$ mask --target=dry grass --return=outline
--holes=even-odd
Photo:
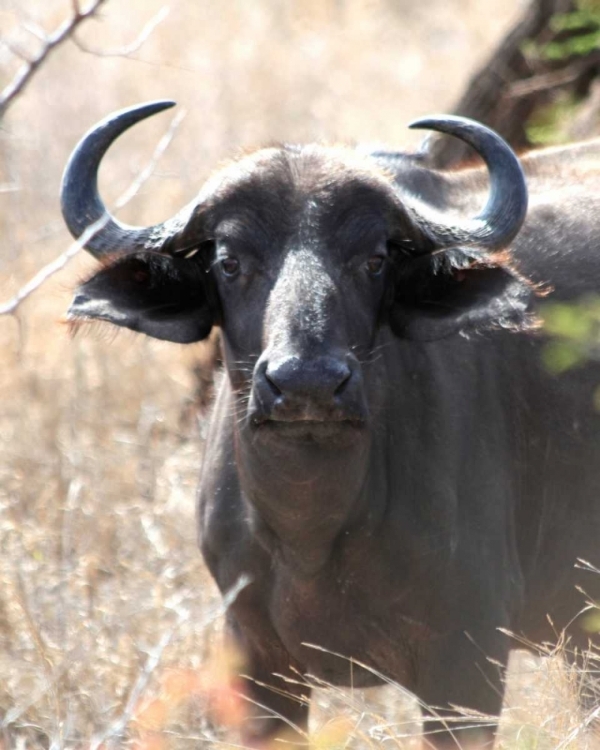
[[[0,324],[0,748],[116,747],[126,743],[139,748],[221,747],[206,707],[211,704],[218,720],[239,718],[244,710],[224,686],[227,656],[215,661],[221,605],[196,549],[193,505],[205,420],[195,409],[193,367],[206,355],[200,346],[186,349],[129,335],[68,337],[60,322],[72,288],[95,264],[80,256]],[[188,112],[173,144],[135,200],[120,214],[124,220],[142,224],[164,219],[192,197],[212,168],[239,149],[276,140],[372,141],[405,144],[405,123],[418,115],[449,108],[490,45],[500,37],[519,7],[518,0],[499,4],[486,0],[304,0],[300,3],[179,0],[144,45],[127,57],[90,55],[69,42],[52,57],[7,114],[0,131],[0,302],[14,294],[39,268],[69,246],[56,203],[61,171],[71,148],[86,128],[113,109],[153,98],[174,97]],[[314,727],[316,748],[348,747],[412,747],[416,741],[397,737],[419,732],[414,706],[396,687],[370,694],[324,690],[317,695]],[[574,731],[579,717],[547,665],[541,669],[526,658],[512,672],[524,684],[510,693],[504,728],[507,747],[552,748]],[[22,25],[27,20],[52,31],[70,12],[71,0],[0,0],[0,26],[5,44],[0,45],[0,86],[6,84],[20,66],[14,48],[31,54],[40,44]],[[77,36],[87,47],[107,52],[128,46],[163,7],[163,0],[110,1],[99,20],[86,23]],[[113,149],[103,176],[103,191],[109,202],[122,193],[143,167],[168,122],[166,116],[140,126]],[[568,747],[584,747],[578,735]]]

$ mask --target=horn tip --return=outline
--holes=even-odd
[[[175,100],[166,99],[162,100],[156,100],[142,103],[127,107],[111,114],[102,122],[114,123],[121,122],[125,129],[139,121],[147,118],[167,109],[174,107],[176,104]]]
[[[446,125],[458,125],[467,126],[477,124],[468,118],[452,115],[445,114],[443,115],[431,115],[417,119],[409,123],[408,128],[411,129],[431,129],[435,130]]]
[[[148,102],[144,104],[138,105],[140,109],[142,108],[149,112],[156,113],[176,106],[176,101],[168,99],[157,100]]]
[[[148,103],[155,106],[159,106],[162,108],[170,108],[176,105],[176,101],[175,100],[167,99],[162,99],[152,102]]]

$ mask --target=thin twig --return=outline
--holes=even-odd
[[[5,303],[0,304],[0,315],[14,314],[21,303],[34,292],[38,289],[51,277],[66,266],[96,234],[102,230],[109,220],[110,216],[106,215],[93,224],[89,226],[79,238],[55,259],[38,271],[31,280],[18,290],[17,294]],[[156,147],[149,162],[127,189],[115,203],[115,210],[123,208],[139,191],[144,183],[149,179],[157,164],[172,140],[177,129],[185,115],[185,110],[174,117],[167,131]]]
[[[186,114],[186,110],[182,109],[173,118],[166,133],[162,136],[146,166],[128,188],[115,203],[115,210],[119,210],[132,200],[132,199],[139,191],[144,183],[149,179],[166,150],[169,146],[177,130]]]
[[[47,37],[44,45],[36,57],[26,62],[15,76],[11,82],[0,94],[0,119],[8,107],[23,90],[30,81],[35,73],[53,50],[70,37],[78,26],[87,19],[93,16],[107,0],[94,0],[86,10],[81,10],[79,4],[74,0],[72,17],[63,22],[54,33]]]
[[[39,655],[48,678],[51,679],[52,675],[53,662],[49,656],[47,647],[41,632],[38,627],[29,607],[27,594],[21,573],[17,570],[15,574],[16,599],[25,617],[29,632]]]
[[[63,269],[66,265],[84,246],[88,242],[105,226],[109,219],[108,216],[104,216],[100,220],[89,226],[79,239],[75,242],[65,251],[35,274],[33,278],[19,290],[15,296],[5,303],[0,305],[0,315],[13,314],[21,303],[48,280],[52,276],[59,271]]]
[[[179,609],[178,618],[174,625],[164,634],[157,645],[148,652],[148,658],[131,691],[122,714],[105,732],[94,737],[90,743],[90,750],[97,750],[101,745],[109,748],[119,746],[122,740],[126,729],[132,720],[147,687],[151,676],[158,665],[166,648],[179,628],[191,616],[188,609]],[[240,592],[251,583],[248,576],[242,575],[218,604],[210,608],[197,627],[203,629],[222,616],[236,599]]]
[[[577,79],[587,70],[597,65],[600,61],[600,52],[594,52],[572,63],[561,69],[537,75],[521,80],[515,81],[508,85],[504,96],[511,98],[520,98],[566,85]]]
[[[30,21],[26,21],[22,23],[22,27],[32,35],[44,43],[47,41],[47,35],[44,29],[38,25]]]
[[[162,23],[170,13],[170,7],[164,6],[142,29],[136,39],[129,44],[114,50],[105,51],[97,48],[92,48],[82,42],[74,35],[72,39],[73,43],[83,52],[99,57],[128,57],[138,50],[148,39],[160,23]]]
[[[10,708],[0,720],[0,730],[5,730],[12,724],[16,723],[27,711],[38,703],[47,693],[51,692],[54,694],[57,690],[57,685],[59,681],[66,673],[70,665],[69,659],[65,658],[60,666],[53,668],[53,672],[50,677],[46,669],[46,680],[38,687],[29,693],[27,700],[21,704]],[[10,743],[5,746],[10,748]]]
[[[31,62],[31,60],[28,53],[24,50],[15,42],[4,39],[0,39],[0,43],[13,55],[23,61],[27,63]]]
[[[571,747],[575,740],[582,734],[589,730],[590,726],[594,725],[600,717],[600,707],[597,707],[590,712],[575,728],[571,730],[569,734],[556,746],[556,750],[564,750],[569,747]]]
[[[16,597],[28,627],[29,633],[39,655],[48,682],[51,687],[50,691],[52,696],[56,718],[56,734],[52,742],[57,748],[62,748],[62,738],[61,734],[62,720],[62,703],[58,683],[54,678],[54,663],[50,657],[45,640],[30,609],[25,585],[21,573],[17,570],[15,576]]]

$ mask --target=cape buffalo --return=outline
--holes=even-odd
[[[472,145],[487,166],[444,173],[427,168],[425,156],[312,145],[271,147],[247,155],[212,175],[195,201],[173,218],[150,228],[127,227],[109,215],[96,189],[98,165],[110,144],[133,124],[173,104],[158,101],[118,112],[93,128],[76,148],[64,176],[62,203],[67,226],[104,265],[76,293],[68,314],[72,320],[98,319],[174,342],[198,342],[219,326],[226,368],[212,417],[199,493],[200,540],[204,557],[221,590],[228,591],[244,573],[251,581],[228,610],[227,631],[245,653],[246,692],[259,708],[246,725],[244,742],[257,748],[274,737],[302,737],[309,712],[300,674],[309,673],[336,685],[368,686],[391,678],[413,691],[424,705],[425,727],[435,748],[493,744],[494,728],[447,722],[461,706],[495,716],[501,711],[504,667],[514,642],[500,628],[540,643],[567,627],[573,648],[585,649],[591,636],[579,612],[586,600],[576,586],[600,600],[600,576],[576,566],[579,557],[600,567],[600,419],[593,407],[600,371],[591,361],[558,375],[543,367],[541,355],[547,342],[536,326],[540,299],[571,301],[596,291],[600,274],[599,142],[531,153],[519,161],[502,139],[481,124],[451,116],[430,117],[412,126],[448,133]]]

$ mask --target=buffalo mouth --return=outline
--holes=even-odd
[[[361,418],[337,416],[333,418],[297,417],[284,417],[277,415],[264,415],[254,414],[250,419],[251,427],[256,436],[268,439],[285,439],[308,442],[329,442],[336,443],[357,440],[366,429],[366,420]]]

